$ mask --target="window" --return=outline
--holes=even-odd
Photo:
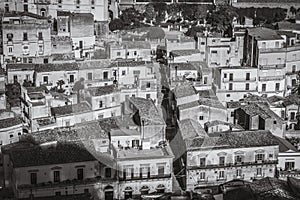
[[[105,116],[103,114],[99,114],[98,117],[98,119],[101,119]]]
[[[80,4],[80,0],[76,0],[76,3],[79,4]]]
[[[204,79],[203,84],[206,85],[208,81],[208,77],[205,76]]]
[[[273,154],[269,154],[269,158],[273,158]]]
[[[61,196],[61,192],[59,191],[57,192],[55,192],[55,196]]]
[[[164,173],[164,166],[158,166],[158,175],[164,175],[165,171]]]
[[[199,176],[200,180],[204,180],[205,178],[205,172],[200,172],[200,178]]]
[[[295,120],[295,112],[291,112],[290,119],[291,120]]]
[[[246,73],[246,80],[250,80],[250,73]]]
[[[199,44],[204,45],[205,45],[205,42],[202,42]]]
[[[7,4],[5,4],[5,12],[9,12],[9,5]]]
[[[101,101],[99,101],[99,108],[102,108],[103,106],[103,102]]]
[[[280,83],[276,83],[275,86],[275,91],[279,91],[280,87]]]
[[[43,76],[43,82],[44,84],[48,84],[48,76]]]
[[[87,74],[88,78],[88,80],[92,80],[93,74],[91,72]]]
[[[91,5],[94,5],[95,4],[95,0],[91,0]]]
[[[13,76],[14,83],[17,83],[18,81],[18,76],[16,75]]]
[[[8,33],[7,36],[8,41],[12,41],[13,37],[13,34],[12,33]]]
[[[87,188],[85,188],[84,191],[85,194],[89,193],[89,189]]]
[[[117,52],[117,56],[121,56],[121,52]]]
[[[107,178],[111,178],[111,168],[105,168],[105,177]]]
[[[39,32],[38,35],[38,40],[43,40],[43,36],[42,32]]]
[[[62,0],[58,0],[58,3],[61,4],[62,2]]]
[[[37,173],[30,173],[30,183],[33,185],[37,184]]]
[[[231,95],[230,94],[226,94],[226,97],[230,97]]]
[[[110,101],[114,102],[115,101],[115,97],[112,97],[112,100]]]
[[[147,82],[146,87],[149,88],[151,87],[151,83],[149,82]]]
[[[23,41],[28,41],[28,35],[25,31],[23,34]]]
[[[83,180],[84,174],[83,168],[79,168],[78,170],[77,168],[77,179],[79,180]]]
[[[230,73],[229,76],[229,81],[233,81],[233,73]]]
[[[242,155],[236,155],[235,158],[235,162],[238,163],[242,163],[244,160],[244,156]]]
[[[219,171],[219,179],[224,179],[225,175],[224,177],[224,171]]]
[[[215,51],[211,51],[211,54],[217,54],[219,52]]]
[[[292,73],[295,73],[296,71],[296,65],[293,65],[292,68]]]
[[[255,160],[256,161],[263,161],[265,157],[265,155],[261,153],[257,154],[256,153]]]
[[[43,54],[43,45],[39,45],[38,48],[38,52],[39,54]]]
[[[262,42],[262,48],[266,48],[266,42]]]
[[[232,117],[234,117],[234,111],[232,111],[230,115]]]
[[[122,72],[122,76],[126,75],[126,71],[124,69]]]
[[[224,73],[224,78],[227,78],[227,73]]]
[[[204,118],[204,116],[199,116],[199,120],[203,120]]]
[[[103,78],[104,80],[108,79],[108,72],[106,71],[104,72],[103,73]]]
[[[278,48],[279,46],[279,42],[277,42],[279,41],[275,42],[275,47]]]
[[[49,62],[48,58],[44,58],[44,64],[47,64]]]
[[[13,48],[12,47],[8,47],[8,52],[11,53],[13,52]]]
[[[71,79],[69,79],[70,83],[74,83],[74,75],[70,75],[70,77],[69,78]]]
[[[237,169],[236,171],[236,175],[237,177],[241,177],[242,175],[242,170],[241,169]]]
[[[13,138],[13,134],[10,134],[10,138]]]
[[[277,121],[275,120],[274,119],[273,124],[277,124]]]
[[[23,9],[24,7],[24,12],[28,12],[28,4],[24,4]]]
[[[137,51],[134,51],[134,56],[138,55],[137,54]]]
[[[55,171],[53,172],[54,176],[54,182],[60,182],[60,171]]]
[[[229,83],[229,90],[233,90],[233,84],[231,83]]]
[[[257,176],[261,176],[262,174],[262,168],[257,168]]]
[[[65,121],[65,126],[68,127],[70,126],[70,121],[68,120],[69,121]]]
[[[266,84],[262,84],[262,91],[265,92],[266,90]]]
[[[292,79],[292,86],[296,86],[297,84],[297,80],[296,79]]]
[[[246,83],[245,86],[245,90],[249,90],[249,83]]]
[[[285,162],[285,170],[294,170],[295,164],[295,162]]]
[[[219,157],[219,164],[220,166],[224,166],[225,164],[225,157],[223,156],[221,157]]]
[[[204,167],[206,162],[206,158],[200,158],[200,167]]]
[[[151,98],[151,95],[150,94],[146,94],[146,98],[149,99]]]

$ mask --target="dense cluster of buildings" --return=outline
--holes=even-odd
[[[300,172],[300,19],[293,22],[284,21],[274,24],[275,29],[264,27],[254,27],[252,19],[246,18],[242,23],[236,18],[232,24],[233,37],[224,37],[220,33],[204,31],[192,37],[185,36],[183,27],[147,27],[107,34],[109,17],[118,17],[118,8],[149,3],[147,1],[63,0],[34,0],[20,1],[12,0],[1,2],[0,117],[0,144],[1,148],[0,165],[0,198],[15,199],[114,199],[158,198],[164,194],[189,193],[191,197],[196,194],[203,198],[207,195],[231,199],[239,193],[260,197],[274,198],[284,194],[297,200]],[[195,2],[202,4],[220,4],[225,1],[207,1]],[[240,0],[224,3],[239,4]],[[242,0],[243,4],[256,1]],[[172,4],[176,1],[165,1]],[[282,187],[275,190],[275,186]]]

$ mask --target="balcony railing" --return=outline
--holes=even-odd
[[[126,181],[141,180],[147,180],[156,179],[160,179],[171,178],[171,174],[164,174],[162,175],[152,175],[148,177],[149,176],[145,177],[140,176],[136,177],[125,177],[127,178],[121,177],[118,179],[121,181]]]
[[[34,3],[37,4],[43,5],[47,5],[51,3],[51,0],[35,0]]]
[[[104,182],[102,181],[110,180],[110,181],[114,179],[109,178],[109,179],[99,176],[97,177],[92,178],[88,178],[81,180],[76,179],[70,180],[66,180],[59,182],[50,182],[52,181],[42,183],[34,184],[25,184],[17,186],[19,190],[20,189],[21,189],[46,188],[60,187],[65,186],[84,185],[96,183],[99,181]]]
[[[259,81],[271,81],[278,80],[282,80],[286,77],[283,75],[279,76],[271,76],[259,77]]]
[[[190,170],[201,169],[205,169],[222,168],[234,167],[243,166],[253,166],[265,164],[276,164],[279,162],[276,160],[264,160],[262,161],[244,162],[226,163],[222,165],[217,165],[219,164],[214,165],[196,166],[189,166],[186,168]]]
[[[237,78],[231,79],[227,78],[223,78],[223,82],[225,83],[230,82],[255,82],[256,81],[256,77],[251,77],[247,79],[245,78]]]

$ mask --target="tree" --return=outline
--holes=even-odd
[[[124,24],[122,20],[117,18],[110,21],[112,22],[109,23],[109,27],[110,31],[120,30],[124,29]]]
[[[175,3],[168,5],[167,8],[167,12],[169,16],[171,16],[172,19],[179,17],[179,13],[181,12],[181,6],[179,4]]]
[[[57,92],[62,93],[64,93],[65,90],[61,87],[65,84],[64,80],[59,80],[57,83],[57,87],[59,87],[59,90],[58,88]]]
[[[124,26],[128,26],[129,28],[135,27],[139,27],[140,25],[140,21],[144,20],[143,19],[143,17],[141,13],[132,7],[124,10],[121,15],[120,18],[123,22],[124,24]],[[131,27],[129,27],[130,25]]]
[[[145,12],[143,13],[145,18],[149,21],[155,19],[156,17],[156,12],[154,8],[153,4],[147,4],[145,7]]]
[[[297,9],[296,8],[292,6],[291,8],[290,6],[290,11],[294,16],[297,12]]]

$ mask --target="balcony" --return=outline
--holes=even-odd
[[[259,81],[271,81],[282,80],[286,77],[283,75],[279,75],[281,76],[271,76],[259,77]]]
[[[70,186],[81,185],[85,185],[92,184],[96,183],[100,181],[102,182],[107,180],[112,181],[113,181],[113,179],[109,179],[103,178],[100,176],[92,178],[88,178],[81,180],[76,179],[70,180],[66,180],[59,182],[50,182],[52,181],[42,183],[34,184],[28,184],[18,185],[17,188],[22,190],[31,189],[42,189],[58,187]]]
[[[225,83],[232,82],[255,82],[256,81],[256,77],[250,77],[249,79],[243,78],[235,78],[230,80],[229,78],[223,78],[223,82]]]
[[[293,170],[287,171],[289,170],[285,170],[283,171],[279,171],[279,178],[284,179],[288,177],[293,177],[299,179],[300,177],[300,171],[298,170]]]
[[[147,180],[160,179],[164,179],[171,178],[171,174],[164,174],[162,175],[152,175],[149,177],[140,177],[142,176],[134,177],[125,177],[127,178],[121,177],[120,176],[119,181],[136,181],[143,180],[143,181]]]
[[[263,161],[244,162],[240,162],[230,163],[226,163],[223,165],[217,165],[219,164],[214,165],[196,166],[187,166],[188,171],[189,170],[204,169],[225,168],[233,167],[248,166],[254,166],[261,165],[272,164],[276,164],[279,162],[276,160],[265,160]]]
[[[34,4],[45,5],[49,5],[51,2],[51,0],[35,0],[34,3]]]

